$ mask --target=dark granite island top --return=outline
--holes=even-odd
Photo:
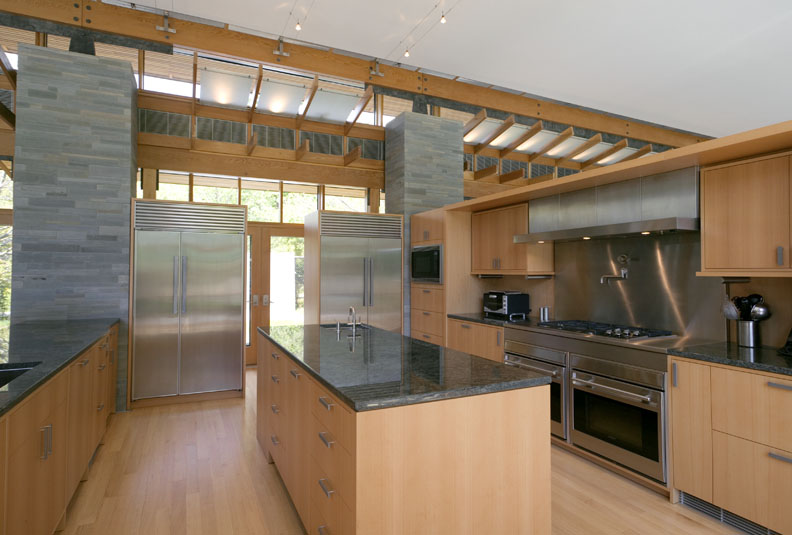
[[[120,321],[117,317],[104,319],[35,321],[12,324],[8,336],[0,340],[0,369],[15,368],[19,365],[39,363],[32,368],[0,388],[0,417],[98,341],[114,325]]]
[[[364,411],[524,388],[549,384],[550,376],[519,369],[373,327],[358,328],[357,335],[353,340],[350,329],[342,329],[339,338],[335,326],[299,325],[273,327],[268,330],[259,327],[259,331],[304,367],[309,374],[328,388],[354,411]]]
[[[792,376],[792,357],[778,356],[777,349],[768,347],[750,348],[738,346],[736,343],[719,342],[701,345],[692,345],[679,348],[668,348],[668,354],[698,360],[767,372]]]

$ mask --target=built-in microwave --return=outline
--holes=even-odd
[[[413,282],[442,284],[443,262],[443,248],[442,244],[418,246],[412,248],[411,255],[411,278]]]

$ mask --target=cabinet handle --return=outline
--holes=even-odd
[[[278,354],[273,352],[274,353],[271,353],[272,358],[276,360],[280,359],[279,358]]]
[[[105,405],[104,402],[97,407],[97,411],[100,412],[104,409]]]
[[[327,438],[327,433],[325,432],[319,432],[318,435],[320,439],[324,444],[327,448],[331,448],[335,441]]]
[[[426,334],[422,334],[422,337],[428,340],[429,338],[430,340],[430,336]]]
[[[430,314],[429,312],[425,312],[424,310],[423,315],[425,316],[429,316]]]
[[[678,387],[678,382],[677,363],[673,361],[672,366],[672,381],[673,387]]]
[[[322,525],[318,527],[317,530],[318,535],[330,535],[330,533],[327,529],[325,525]]]
[[[496,331],[496,345],[499,346],[501,345],[501,333],[500,331]]]
[[[492,269],[495,269],[496,267],[496,260],[494,257],[491,262]]]
[[[328,498],[331,498],[332,494],[334,494],[335,490],[331,488],[327,485],[327,480],[323,478],[322,478],[318,480],[319,486],[320,486],[322,490]]]
[[[50,424],[47,426],[48,430],[48,434],[47,432],[48,437],[47,442],[47,457],[49,457],[53,452],[52,446],[53,440],[53,426],[54,425]]]
[[[103,364],[99,366],[98,371],[102,371],[106,368],[106,364]]]
[[[274,445],[279,445],[280,443],[279,439],[274,435],[271,435],[271,440]]]
[[[779,266],[783,266],[784,264],[784,247],[780,246],[778,246],[776,251],[777,255],[777,265]]]
[[[465,329],[469,329],[471,328],[470,325],[466,324],[462,323],[464,324],[460,324],[461,328]]]
[[[426,294],[430,293],[430,290],[426,289],[423,289],[422,292]]]
[[[774,459],[789,463],[792,463],[792,458],[789,458],[772,452],[768,452],[769,457],[770,457]]]
[[[280,413],[280,409],[278,408],[276,404],[272,404],[274,405],[271,405],[271,411],[276,415]]]
[[[277,384],[279,383],[279,379],[276,375],[272,375],[271,378],[273,382]]]
[[[423,236],[424,240],[428,240],[429,236],[429,232],[428,230],[424,230],[423,232]]]
[[[40,460],[46,460],[48,455],[48,428],[49,427],[45,426],[40,428]]]
[[[114,363],[115,350],[110,350],[109,355],[109,361],[111,365]]]
[[[291,371],[290,369],[290,374],[296,379],[298,379],[301,375],[296,369],[292,369]]]
[[[89,364],[90,360],[91,359],[85,359],[79,364],[83,367],[87,366]]]
[[[767,386],[780,389],[792,391],[792,386],[773,382],[769,382],[768,381]]]
[[[320,396],[318,399],[321,404],[325,407],[327,411],[330,411],[335,404],[325,398]]]

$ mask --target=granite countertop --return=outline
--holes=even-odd
[[[701,345],[691,345],[679,348],[668,349],[668,354],[699,360],[768,372],[792,376],[792,357],[781,356],[777,354],[777,349],[768,347],[751,348],[741,347],[734,343],[720,342]]]
[[[515,323],[504,319],[485,317],[484,312],[472,312],[474,313],[447,314],[448,318],[496,326],[501,327],[513,323]]]
[[[0,338],[0,368],[13,368],[17,365],[40,363],[0,388],[0,417],[75,359],[97,341],[115,324],[119,322],[119,318],[105,318],[103,319],[31,321],[11,325],[8,336]]]
[[[273,327],[268,330],[259,327],[259,331],[292,357],[310,374],[353,410],[362,411],[545,385],[550,383],[550,376],[520,369],[372,327],[357,330],[359,335],[352,339],[350,329],[342,330],[339,339],[334,326],[299,325]]]

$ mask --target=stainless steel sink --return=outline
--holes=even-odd
[[[2,387],[31,369],[41,362],[31,362],[29,363],[10,363],[0,364],[0,387]]]

